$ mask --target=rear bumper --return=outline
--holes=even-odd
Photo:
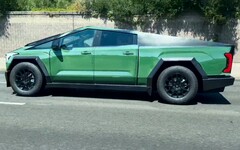
[[[224,87],[229,86],[234,84],[235,78],[234,78],[231,76],[222,76],[218,77],[210,77],[206,79],[203,79],[203,89],[202,87],[203,92],[215,90],[220,89],[224,89]]]

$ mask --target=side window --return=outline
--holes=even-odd
[[[102,31],[101,39],[100,42],[100,46],[114,46],[131,45],[136,44],[135,37],[134,39],[135,35],[134,34],[121,32],[107,31]]]
[[[72,34],[71,34],[67,36],[62,39],[62,45],[61,43],[62,47],[63,47],[67,49],[77,48],[84,47],[91,47],[93,46],[93,42],[95,34],[96,31],[94,30],[85,30],[80,32]]]
[[[54,42],[51,41],[40,45],[38,45],[31,49],[50,49],[52,47],[52,43]]]

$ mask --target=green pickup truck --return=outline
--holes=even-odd
[[[176,37],[125,30],[94,27],[83,27],[67,33],[60,34],[37,41],[28,44],[22,48],[6,54],[6,67],[7,69],[5,74],[8,88],[10,85],[14,91],[19,95],[26,96],[32,96],[38,94],[45,86],[50,87],[70,87],[121,90],[129,90],[145,91],[151,94],[156,91],[161,99],[168,103],[175,104],[187,104],[195,97],[198,92],[222,92],[226,86],[233,85],[235,79],[230,76],[234,52],[234,45],[197,40],[187,39]]]

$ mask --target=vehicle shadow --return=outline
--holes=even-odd
[[[231,103],[220,93],[199,93],[195,99],[194,98],[195,103],[208,104],[213,104],[226,105],[230,105]]]
[[[53,89],[48,89],[44,90],[40,96],[50,96],[48,95],[55,97],[61,96],[62,97],[75,97],[88,98],[92,98],[111,99],[116,99],[127,100],[146,101],[152,102],[155,101],[156,98],[152,97],[154,96],[149,96],[147,93],[143,92],[133,92],[121,91],[103,90],[92,90],[94,89],[89,90],[65,88],[51,88]]]
[[[61,88],[57,88],[55,89],[48,89],[44,90],[40,96],[48,96],[59,97],[57,96],[66,97],[72,97],[91,98],[111,99],[131,100],[142,101],[146,101],[151,102],[158,101],[161,103],[165,103],[160,99],[159,98],[157,93],[155,93],[151,96],[149,95],[145,92],[125,92],[121,91],[101,90],[89,90],[75,89]],[[231,103],[220,93],[199,93],[193,100],[189,105],[206,104],[213,104],[226,105],[230,105]]]

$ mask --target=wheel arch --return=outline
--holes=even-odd
[[[7,75],[7,86],[11,86],[10,85],[9,79],[11,71],[13,68],[13,67],[22,62],[29,62],[35,64],[40,70],[44,77],[46,81],[47,82],[51,82],[51,80],[48,72],[44,64],[38,56],[15,56],[12,61],[9,67],[8,66],[6,77]]]
[[[176,65],[185,67],[191,70],[196,76],[198,80],[199,87],[199,91],[201,91],[203,86],[203,82],[202,84],[203,79],[207,79],[207,75],[201,66],[197,61],[195,58],[185,58],[187,59],[179,58],[163,58],[159,60],[159,61],[152,71],[148,77],[147,82],[148,89],[151,89],[150,93],[152,93],[153,90],[156,90],[156,84],[158,77],[163,70],[171,66],[176,66]]]

